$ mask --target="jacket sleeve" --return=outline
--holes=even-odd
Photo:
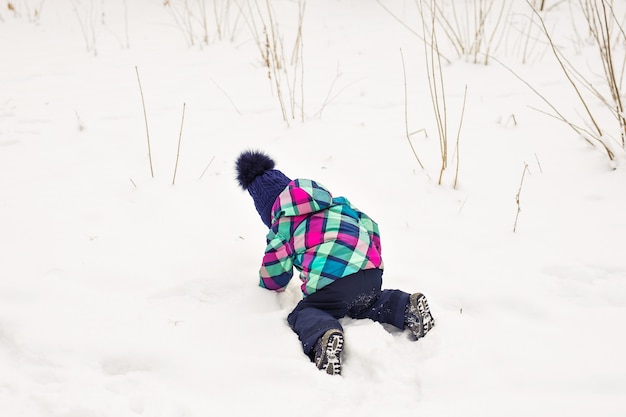
[[[293,250],[289,242],[280,235],[270,230],[267,237],[267,245],[260,270],[260,286],[269,290],[279,291],[284,291],[293,275],[293,257],[292,259]]]

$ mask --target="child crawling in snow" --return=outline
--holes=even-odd
[[[399,290],[381,290],[383,269],[380,237],[377,223],[356,208],[345,197],[335,197],[319,183],[308,179],[290,179],[275,167],[274,161],[265,153],[257,151],[244,151],[236,161],[237,179],[241,187],[249,192],[264,224],[268,227],[267,245],[260,270],[260,286],[269,290],[284,291],[291,279],[294,266],[300,273],[303,298],[288,316],[288,323],[300,339],[304,351],[320,370],[332,375],[341,374],[341,354],[344,342],[343,329],[338,319],[346,316],[356,319],[370,319],[382,323],[388,323],[402,330],[407,329],[412,339],[416,340],[424,336],[435,324],[425,296],[420,293],[409,294]]]

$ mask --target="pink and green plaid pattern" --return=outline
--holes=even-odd
[[[342,197],[334,198],[326,188],[312,180],[296,179],[280,194],[272,209],[273,221],[267,236],[267,246],[260,271],[260,286],[271,290],[283,291],[293,276],[293,267],[300,271],[300,277],[303,282],[301,287],[304,296],[311,294],[336,280],[364,269],[383,268],[378,226],[371,218],[351,205],[347,199]]]

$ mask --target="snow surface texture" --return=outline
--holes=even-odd
[[[442,61],[450,132],[449,167],[438,186],[440,152],[427,78],[420,19],[414,1],[382,1],[388,9],[405,21],[413,33],[374,1],[307,1],[303,23],[302,67],[289,64],[298,26],[298,2],[274,0],[274,12],[290,77],[295,75],[296,117],[287,125],[249,22],[258,14],[254,2],[207,2],[209,43],[203,43],[201,20],[186,25],[183,1],[81,1],[45,2],[35,16],[33,1],[0,1],[0,385],[0,415],[16,417],[171,417],[216,415],[329,416],[421,415],[426,416],[626,416],[626,335],[626,261],[624,257],[626,164],[618,145],[614,163],[562,123],[534,109],[550,110],[531,90],[497,62],[473,64],[473,57],[457,57],[443,35],[439,43],[450,62]],[[384,287],[425,292],[438,325],[425,339],[412,343],[405,334],[368,321],[344,320],[346,344],[342,377],[320,374],[304,355],[285,318],[299,298],[298,279],[281,295],[257,287],[258,266],[265,243],[265,230],[248,195],[236,185],[233,163],[240,150],[258,147],[272,156],[286,176],[314,178],[353,202],[380,223],[386,267]],[[580,106],[535,24],[532,35],[523,35],[531,16],[525,2],[515,2],[491,52],[572,117],[581,117]],[[601,87],[601,67],[584,26],[574,26],[569,1],[543,13],[567,56]],[[454,189],[454,150],[465,85],[468,99],[459,140],[459,177]],[[406,140],[402,49],[407,77],[407,123],[424,168],[420,168]],[[150,173],[143,111],[135,66],[139,72],[146,103],[154,173]],[[521,191],[517,231],[513,230],[524,163],[528,165]],[[472,9],[471,2],[458,2],[458,14]],[[181,145],[176,180],[172,185],[179,139]],[[283,94],[289,103],[288,83],[282,83]],[[611,118],[599,120],[608,131]],[[180,137],[183,102],[186,114]],[[214,21],[221,21],[221,41]]]

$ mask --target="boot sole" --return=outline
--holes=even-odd
[[[325,371],[329,375],[341,375],[341,355],[344,342],[342,333],[336,332],[327,332],[322,338],[322,346],[326,346],[321,357],[317,365],[318,369]]]
[[[414,293],[410,297],[411,312],[419,317],[419,322],[416,328],[411,329],[413,336],[417,339],[425,336],[435,325],[435,321],[431,313],[426,297],[420,293]]]

